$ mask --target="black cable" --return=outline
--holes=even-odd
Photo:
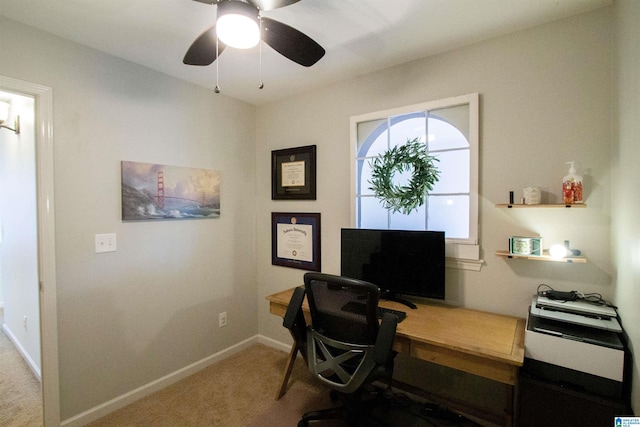
[[[604,299],[600,293],[592,293],[584,294],[583,292],[574,290],[569,292],[563,291],[557,291],[547,284],[541,283],[543,284],[538,285],[536,292],[538,296],[543,296],[561,302],[574,301],[578,300],[595,305],[605,306],[617,309],[617,307]]]
[[[546,287],[546,290],[553,290],[553,288],[543,283],[537,286],[537,295],[541,296],[545,296],[546,291],[543,291],[539,290],[543,287]]]

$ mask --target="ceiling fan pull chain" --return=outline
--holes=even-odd
[[[218,57],[219,55],[219,40],[217,36],[216,37],[216,58],[218,58],[218,61],[216,61],[216,85],[214,89],[215,94],[216,93],[220,93],[220,89],[218,84],[219,82],[219,70],[218,66],[219,62],[220,62]]]
[[[260,40],[259,45],[259,68],[260,76],[259,89],[263,89],[264,85],[262,79],[262,40]],[[260,34],[262,34],[262,20],[259,16]]]

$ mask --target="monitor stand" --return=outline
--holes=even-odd
[[[403,304],[412,309],[417,309],[417,306],[411,302],[405,299],[398,297],[395,295],[389,292],[383,292],[380,297],[385,300],[397,302]]]

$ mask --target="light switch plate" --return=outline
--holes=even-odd
[[[116,237],[116,233],[110,233],[106,234],[95,234],[95,253],[115,252],[117,250]]]

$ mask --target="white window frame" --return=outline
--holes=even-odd
[[[480,249],[478,233],[479,223],[478,215],[479,205],[478,189],[479,177],[479,151],[480,147],[479,134],[479,93],[472,93],[465,95],[385,110],[351,117],[350,122],[350,134],[351,152],[350,161],[351,183],[351,226],[356,228],[356,180],[358,141],[357,129],[359,123],[385,119],[389,117],[412,113],[418,111],[428,111],[464,105],[469,105],[469,140],[470,148],[469,235],[469,239],[451,239],[447,238],[445,247],[447,259],[447,267],[479,271],[484,261],[480,259]]]

